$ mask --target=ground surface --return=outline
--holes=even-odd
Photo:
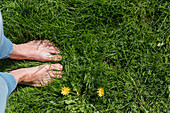
[[[170,4],[165,0],[91,0],[6,0],[4,1],[0,1],[0,6],[4,20],[4,31],[6,36],[14,43],[22,43],[37,39],[48,39],[60,49],[62,53],[63,59],[60,63],[64,66],[63,75],[63,79],[57,79],[47,87],[37,88],[19,85],[15,91],[11,95],[8,100],[6,112],[12,112],[19,113],[23,112],[30,113],[46,112],[50,113],[57,112],[84,112],[88,113],[93,112],[141,112],[168,112],[168,107],[170,87],[169,85],[170,81],[169,75],[170,73],[170,58],[169,21],[169,8]],[[36,66],[44,63],[36,61],[21,60],[21,61],[5,59],[0,61],[0,71],[7,72],[16,69]],[[61,95],[61,88],[65,86],[69,87],[74,94],[70,94],[66,96]],[[96,90],[101,87],[104,89],[104,96],[100,97],[98,96]],[[53,62],[45,62],[48,63],[55,63]]]

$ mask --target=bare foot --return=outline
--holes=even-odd
[[[46,61],[59,61],[63,58],[59,55],[55,55],[58,54],[60,54],[60,51],[55,47],[53,47],[55,46],[48,41],[50,40],[33,40],[35,41],[31,41],[27,43],[21,44],[13,44],[14,50],[13,48],[13,52],[10,54],[9,58],[16,59],[25,59],[36,60],[45,62]]]
[[[42,65],[30,68],[23,68],[16,70],[11,71],[10,74],[14,76],[16,78],[17,82],[17,83],[29,85],[37,87],[41,87],[43,85],[48,85],[48,83],[52,81],[52,80],[56,78],[60,78],[62,77],[62,73],[61,71],[63,68],[63,66],[59,64],[44,64],[46,65]]]

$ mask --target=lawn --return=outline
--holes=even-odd
[[[170,31],[169,33],[170,26],[169,22],[170,12],[170,3],[165,0],[0,0],[0,7],[4,21],[4,31],[6,36],[14,43],[23,43],[28,41],[41,39],[42,40],[47,39],[61,50],[61,54],[63,58],[60,62],[64,67],[63,70],[63,78],[54,80],[52,84],[40,88],[18,85],[18,86],[8,99],[6,111],[8,113],[23,113],[21,112],[30,113],[56,113],[61,112],[65,113],[70,112],[94,113],[145,112],[168,112],[169,108],[170,88]],[[44,63],[36,61],[22,60],[15,60],[5,59],[0,61],[0,72],[9,72],[15,69],[37,66]],[[61,94],[61,89],[64,87],[69,87],[71,93],[65,96]],[[99,98],[97,91],[98,88],[104,88],[104,95]],[[49,64],[54,62],[45,62]]]

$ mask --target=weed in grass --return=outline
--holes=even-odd
[[[61,91],[61,94],[66,95],[68,95],[70,92],[70,88],[68,87],[63,87]]]

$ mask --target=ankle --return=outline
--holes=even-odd
[[[20,45],[13,44],[13,50],[9,57],[9,58],[14,59],[23,59],[25,56],[23,52],[25,51],[22,51],[21,53],[21,49],[23,49],[18,46]]]
[[[23,81],[25,77],[27,74],[26,70],[23,68],[22,68],[18,70],[14,70],[10,72],[9,73],[15,77],[17,81],[17,84]]]

